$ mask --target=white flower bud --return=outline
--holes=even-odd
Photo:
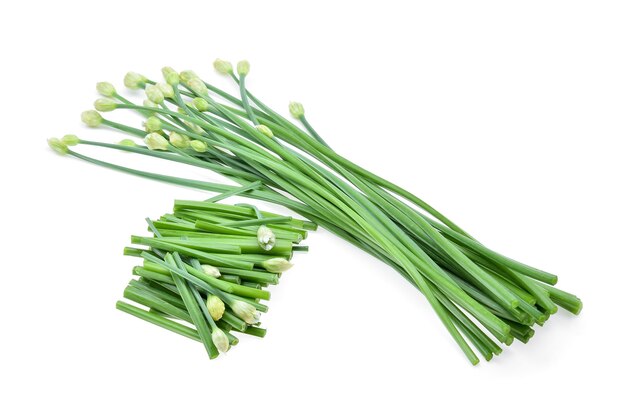
[[[189,138],[185,135],[180,134],[175,132],[172,132],[169,137],[170,144],[177,148],[181,149],[185,149],[189,147],[190,146],[190,142]]]
[[[260,132],[266,136],[270,138],[272,138],[274,135],[271,129],[268,127],[264,125],[256,125],[255,128]]]
[[[213,343],[216,347],[220,353],[226,353],[229,349],[230,346],[228,338],[224,332],[220,328],[215,328],[211,334]]]
[[[168,150],[168,141],[162,135],[153,132],[147,135],[144,139],[145,143],[150,150]]]
[[[190,80],[194,79],[199,78],[197,74],[193,71],[189,70],[185,70],[180,73],[180,79],[184,84],[188,84]]]
[[[173,86],[167,83],[157,83],[156,86],[162,93],[165,98],[173,98],[174,96],[174,91]]]
[[[102,117],[97,111],[93,110],[87,110],[89,111],[84,111],[81,115],[81,120],[88,126],[93,128],[97,127],[101,124],[103,119]]]
[[[206,305],[209,313],[215,322],[221,319],[223,315],[225,310],[225,306],[222,300],[218,297],[210,294],[207,298]]]
[[[144,76],[135,72],[128,72],[124,78],[124,84],[127,88],[132,89],[139,89],[144,87],[147,80]]]
[[[191,148],[195,151],[199,153],[203,153],[207,151],[208,147],[206,143],[202,141],[198,140],[192,140],[190,143]]]
[[[120,141],[119,140],[118,145],[119,145],[131,147],[135,147],[138,145],[131,139],[124,139]]]
[[[152,117],[147,118],[145,122],[144,123],[145,130],[150,133],[160,131],[162,128],[162,123],[160,119],[155,116],[150,116]]]
[[[237,71],[240,76],[244,76],[248,74],[250,69],[250,65],[248,61],[246,60],[242,60],[237,63]]]
[[[68,151],[68,149],[67,145],[57,138],[51,138],[47,140],[49,146],[56,152],[61,155],[66,155]]]
[[[213,65],[216,71],[221,74],[226,75],[232,74],[233,72],[233,68],[231,63],[227,61],[218,58],[214,61]]]
[[[293,265],[288,261],[284,258],[278,257],[276,258],[272,258],[262,262],[262,266],[268,271],[274,273],[281,273],[290,269]]]
[[[169,67],[163,67],[162,69],[162,73],[165,80],[169,85],[178,85],[180,81],[180,79],[179,75],[173,68]]]
[[[208,95],[208,89],[203,81],[199,78],[193,78],[187,83],[190,89],[196,94],[201,96],[205,96]]]
[[[296,102],[291,101],[289,105],[289,110],[291,114],[294,118],[299,119],[303,116],[304,116],[304,109],[302,104],[297,102]]]
[[[207,111],[210,107],[210,105],[205,99],[200,97],[195,97],[192,102],[195,108],[199,111],[204,112],[202,111]]]
[[[145,87],[145,92],[148,99],[156,104],[161,104],[164,100],[164,95],[162,91],[155,85],[149,85]]]
[[[69,134],[62,137],[61,142],[67,146],[74,146],[80,143],[80,139],[75,135]]]
[[[255,324],[259,322],[260,315],[261,314],[257,312],[255,307],[248,303],[239,300],[235,300],[231,306],[234,313],[248,324]]]
[[[111,97],[115,95],[116,91],[114,87],[111,83],[107,82],[98,82],[96,85],[97,92],[103,96],[107,97]]]
[[[219,269],[213,266],[206,264],[202,264],[201,266],[204,273],[205,273],[210,276],[218,278],[221,276]]]
[[[257,231],[257,239],[259,244],[264,250],[268,251],[272,249],[275,245],[276,239],[275,235],[270,228],[264,225],[260,225]]]
[[[112,111],[117,108],[117,102],[109,98],[100,98],[95,101],[94,104],[95,109],[102,112],[107,112]]]

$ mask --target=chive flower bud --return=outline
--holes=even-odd
[[[61,155],[66,155],[68,151],[68,149],[67,145],[57,138],[51,138],[47,140],[49,146],[57,153]]]
[[[185,70],[179,73],[181,74],[179,75],[180,79],[184,84],[188,84],[190,80],[197,78],[199,78],[197,74],[194,71],[190,70]]]
[[[124,139],[120,141],[119,140],[118,145],[131,147],[135,147],[138,145],[131,139]]]
[[[100,98],[95,101],[94,104],[95,109],[102,112],[107,112],[112,111],[117,108],[117,102],[109,98]]]
[[[204,112],[202,111],[207,111],[210,107],[209,103],[203,98],[199,97],[195,97],[192,102],[195,108],[199,111]]]
[[[235,300],[231,306],[234,313],[248,324],[252,325],[258,323],[260,318],[260,313],[256,311],[256,308],[250,304],[239,300]]]
[[[225,310],[225,306],[222,300],[218,297],[210,294],[207,298],[206,305],[209,313],[215,322],[221,319],[223,315]]]
[[[110,83],[108,82],[98,82],[96,85],[97,92],[101,95],[105,97],[111,97],[115,95],[116,93],[115,87]]]
[[[75,135],[69,134],[62,137],[61,142],[67,146],[74,146],[80,143],[80,139]]]
[[[211,334],[212,340],[214,344],[220,353],[226,353],[229,349],[230,346],[229,341],[225,333],[219,328],[215,328]]]
[[[174,91],[173,86],[167,83],[157,83],[156,86],[162,93],[165,98],[173,98],[174,96]]]
[[[242,60],[237,63],[237,71],[240,76],[244,76],[248,74],[250,69],[250,65],[248,61],[246,60]]]
[[[124,78],[124,84],[127,88],[132,89],[137,89],[144,88],[147,78],[142,75],[135,72],[128,72]]]
[[[146,131],[150,133],[160,131],[162,128],[162,123],[160,119],[155,116],[150,116],[152,117],[147,118],[144,124]]]
[[[206,264],[202,264],[204,265],[201,265],[203,272],[210,276],[218,278],[221,276],[219,269],[213,266]]]
[[[196,94],[199,95],[204,96],[208,95],[208,89],[203,81],[199,78],[192,78],[188,83],[189,88]]]
[[[257,231],[257,239],[260,247],[267,251],[271,250],[275,246],[276,240],[275,235],[270,228],[264,225],[260,225]]]
[[[163,92],[155,85],[149,85],[145,87],[145,92],[148,99],[156,104],[159,104],[163,102],[165,97],[164,96]]]
[[[102,117],[97,111],[93,110],[87,110],[89,111],[84,111],[81,115],[81,120],[88,126],[93,128],[97,127],[101,124],[103,119]]]
[[[231,63],[227,61],[218,58],[214,61],[213,65],[216,71],[221,74],[226,75],[232,74],[233,72],[233,68]]]
[[[173,68],[169,67],[163,67],[162,69],[162,73],[165,80],[169,85],[178,85],[180,81],[180,77],[179,75]]]
[[[289,109],[290,113],[294,118],[299,119],[304,116],[304,109],[302,104],[297,102],[296,102],[291,101],[289,105]]]
[[[168,141],[161,135],[154,132],[147,135],[144,139],[145,143],[150,150],[168,150]]]
[[[255,128],[260,132],[266,136],[270,138],[272,138],[274,135],[272,131],[269,127],[266,126],[261,124],[262,125],[256,125]]]
[[[198,140],[192,140],[190,143],[191,148],[195,151],[199,153],[203,153],[207,151],[208,147],[206,143],[202,141]]]
[[[177,148],[182,149],[187,149],[190,145],[190,141],[188,137],[184,135],[180,134],[176,132],[172,132],[169,137],[169,140],[170,144]]]
[[[279,257],[273,258],[263,261],[261,265],[268,271],[274,273],[281,273],[289,269],[294,265],[285,259],[286,258]]]

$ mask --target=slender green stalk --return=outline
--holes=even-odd
[[[173,332],[197,341],[201,341],[197,331],[191,328],[158,315],[149,312],[121,301],[116,302],[116,308],[127,313]]]

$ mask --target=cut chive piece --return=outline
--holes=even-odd
[[[119,301],[115,304],[117,309],[132,315],[146,321],[181,335],[200,342],[200,338],[196,330],[158,315],[154,314],[132,305],[121,301]]]

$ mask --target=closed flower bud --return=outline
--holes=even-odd
[[[215,328],[211,334],[212,340],[214,344],[220,353],[226,353],[229,349],[230,346],[229,341],[225,333],[219,328]]]
[[[135,147],[138,145],[131,139],[124,139],[120,141],[119,140],[118,145],[131,147]]]
[[[61,155],[66,155],[68,151],[68,149],[67,145],[57,138],[51,138],[47,140],[49,146],[56,152]]]
[[[168,141],[161,135],[157,133],[149,133],[144,139],[145,143],[150,150],[168,150]]]
[[[62,137],[61,142],[67,146],[74,146],[80,143],[80,139],[75,135],[69,134]]]
[[[275,235],[270,228],[264,225],[260,225],[257,231],[257,239],[260,247],[267,251],[271,250],[274,246],[276,242],[276,238]]]
[[[208,95],[208,89],[203,81],[199,78],[192,78],[188,83],[189,88],[196,94],[201,96],[205,96]]]
[[[203,98],[199,97],[195,97],[192,102],[195,108],[199,111],[204,112],[202,111],[207,111],[210,107],[209,103]]]
[[[217,72],[224,75],[228,75],[233,73],[233,68],[231,63],[227,61],[220,59],[216,59],[213,64],[214,67]]]
[[[190,80],[194,79],[199,78],[195,72],[190,70],[185,70],[180,73],[180,79],[184,84],[188,84]]]
[[[221,319],[223,315],[225,310],[225,306],[222,300],[218,297],[210,294],[207,298],[206,305],[209,313],[215,322]]]
[[[291,101],[289,105],[289,109],[290,113],[294,118],[299,119],[303,116],[304,116],[304,109],[302,104],[297,102],[296,102]]]
[[[164,95],[162,91],[155,85],[149,85],[145,87],[145,92],[148,99],[156,104],[161,104],[164,100]]]
[[[203,272],[213,277],[219,278],[221,275],[219,269],[213,266],[206,264],[202,264],[204,265],[201,265]]]
[[[99,98],[101,99],[97,99],[94,103],[94,108],[99,111],[103,112],[107,112],[112,111],[117,108],[117,102],[109,98]]]
[[[248,61],[246,60],[242,60],[237,63],[237,71],[240,76],[244,76],[248,74],[250,69],[250,65]]]
[[[167,83],[157,83],[156,86],[162,93],[165,98],[173,98],[174,96],[174,91],[173,86]]]
[[[88,126],[93,128],[97,127],[101,124],[103,119],[102,117],[97,111],[93,110],[87,110],[89,111],[84,111],[81,115],[81,120]]]
[[[202,141],[198,140],[192,140],[190,143],[191,148],[195,151],[201,153],[203,153],[207,151],[208,147],[206,143]]]
[[[273,258],[263,261],[261,265],[268,271],[272,273],[281,273],[290,269],[293,265],[288,261],[284,258],[278,257],[277,258]]]
[[[258,323],[260,318],[260,314],[253,305],[239,300],[235,300],[231,306],[234,313],[248,324],[252,325]]]
[[[271,138],[274,136],[272,130],[268,127],[264,125],[256,125],[255,128],[260,132],[266,136],[270,138]]]
[[[124,78],[124,84],[127,88],[132,89],[139,89],[144,87],[147,79],[142,75],[135,72],[128,72]]]
[[[144,124],[145,130],[150,133],[160,131],[162,128],[162,123],[160,119],[155,116],[150,116],[152,117],[147,118]]]
[[[165,80],[169,85],[178,85],[180,81],[180,79],[179,75],[173,68],[169,67],[163,67],[162,69],[162,73]]]
[[[107,97],[111,97],[115,95],[116,91],[114,87],[111,83],[107,82],[100,82],[96,84],[96,86],[97,92],[101,95]]]
[[[170,144],[177,148],[182,149],[187,149],[190,145],[190,141],[188,137],[184,135],[174,132],[172,132],[169,137],[169,140]]]

